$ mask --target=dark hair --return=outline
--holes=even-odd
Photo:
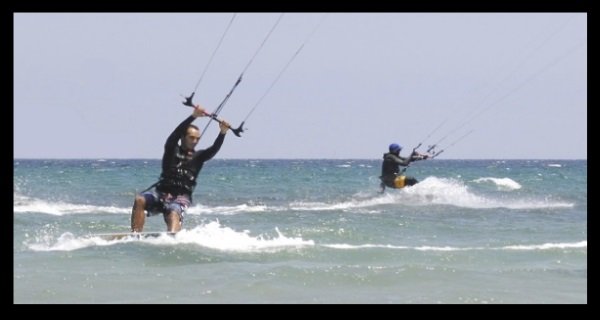
[[[188,132],[189,128],[192,128],[198,131],[200,131],[198,127],[196,125],[190,124],[186,130],[184,134],[181,138],[182,139],[186,137]]]

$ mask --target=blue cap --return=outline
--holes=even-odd
[[[401,150],[402,148],[403,147],[398,144],[394,143],[393,143],[389,145],[389,151],[392,152],[397,152]]]

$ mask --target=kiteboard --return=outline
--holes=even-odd
[[[171,236],[171,237],[175,236],[176,232],[135,232],[137,233],[129,232],[124,233],[114,233],[92,234],[88,237],[98,237],[104,240],[110,241],[115,240],[119,240],[128,238],[135,239],[140,239],[157,238],[163,236]]]

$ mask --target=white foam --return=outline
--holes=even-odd
[[[409,202],[438,204],[469,208],[483,208],[533,209],[573,207],[574,203],[559,202],[546,199],[541,200],[535,199],[497,199],[486,196],[481,196],[474,193],[463,183],[459,180],[433,177],[429,177],[421,182],[411,187],[405,188],[401,190],[407,197],[405,201]]]
[[[487,177],[483,177],[474,180],[475,183],[490,182],[495,183],[499,190],[515,190],[523,188],[520,184],[513,180],[509,178],[501,178]]]
[[[501,249],[518,250],[545,250],[554,249],[577,248],[587,248],[587,241],[581,241],[574,243],[546,243],[539,245],[520,245],[506,246]]]
[[[134,242],[142,242],[157,245],[194,244],[203,247],[224,251],[248,252],[265,251],[269,252],[314,245],[313,240],[304,240],[300,237],[286,237],[276,228],[277,236],[273,237],[263,235],[251,236],[247,230],[237,231],[230,228],[221,226],[218,221],[198,226],[190,230],[182,230],[174,236],[166,235],[154,238],[139,239],[132,237],[127,237],[115,240],[107,240],[91,235],[74,236],[71,232],[62,233],[56,240],[46,231],[41,231],[32,243],[26,243],[28,248],[35,251],[70,251],[93,246],[103,246]]]
[[[13,209],[15,213],[20,213],[33,212],[42,213],[60,216],[70,214],[78,214],[117,213],[119,214],[124,213],[130,214],[131,208],[122,208],[111,206],[100,206],[80,204],[73,204],[60,201],[56,202],[50,202],[43,200],[21,196],[15,196],[14,201]]]
[[[232,206],[207,206],[199,204],[190,207],[186,210],[186,214],[198,215],[207,214],[211,214],[232,215],[241,213],[254,212],[264,212],[271,209],[265,205],[243,204]]]
[[[495,199],[488,196],[481,196],[474,193],[464,183],[455,179],[428,177],[418,184],[398,190],[390,190],[381,195],[365,199],[363,193],[358,193],[351,199],[344,201],[328,202],[317,202],[295,201],[289,204],[289,209],[301,211],[327,211],[340,210],[344,211],[360,209],[397,204],[406,206],[447,205],[469,208],[479,208],[483,209],[490,208],[529,209],[558,208],[573,207],[573,203],[553,201],[546,199],[541,200],[535,199]],[[507,185],[512,185],[511,179],[497,179],[506,182]]]
[[[184,243],[194,243],[203,246],[219,250],[244,252],[267,251],[278,250],[292,247],[313,246],[314,242],[311,240],[304,240],[300,237],[286,237],[276,228],[277,237],[271,237],[263,235],[251,236],[248,230],[240,231],[236,231],[228,227],[222,227],[217,220],[190,230],[184,230],[178,233],[175,240]]]

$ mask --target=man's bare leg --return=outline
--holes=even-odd
[[[178,232],[180,231],[182,226],[181,221],[179,214],[175,211],[171,211],[170,213],[164,216],[164,219],[167,225],[167,231],[170,232]]]
[[[132,210],[131,221],[131,232],[142,232],[145,222],[145,213],[144,209],[145,205],[145,198],[140,195],[136,195],[133,206]]]

